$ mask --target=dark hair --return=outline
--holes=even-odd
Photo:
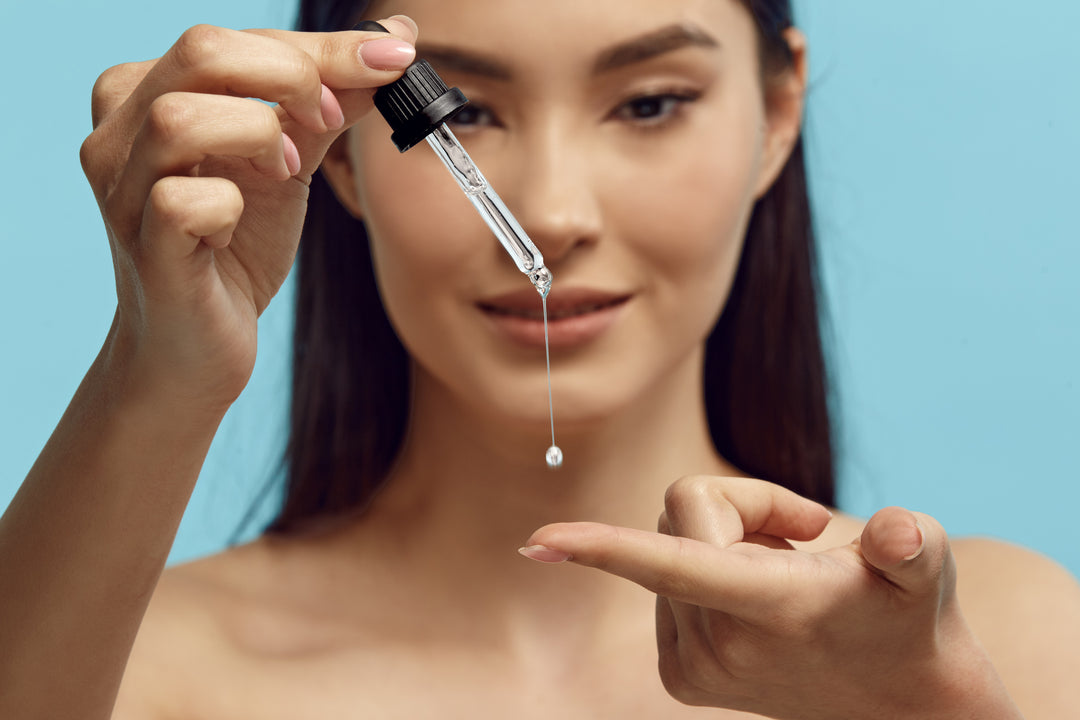
[[[410,401],[409,357],[389,324],[378,295],[365,228],[339,204],[322,175],[315,175],[299,253],[290,432],[286,455],[287,476],[283,507],[268,531],[287,532],[311,518],[364,508],[391,469],[405,433]],[[801,140],[774,185],[756,204],[728,301],[707,342],[704,387],[710,433],[720,454],[744,472],[785,486],[803,495],[831,505],[834,501],[834,473],[826,367],[821,340],[815,253]],[[792,23],[788,0],[743,0],[758,23],[763,74],[790,62],[790,52],[782,34]],[[330,31],[351,27],[367,5],[353,0],[301,0],[298,28],[305,31]]]

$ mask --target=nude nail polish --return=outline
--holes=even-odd
[[[522,555],[530,559],[538,561],[543,563],[554,564],[562,563],[572,559],[572,555],[563,551],[555,550],[542,545],[531,546],[520,548],[518,552]]]
[[[402,70],[408,67],[415,59],[415,48],[405,41],[394,38],[380,38],[367,41],[360,46],[359,55],[364,65],[371,69],[378,70]]]

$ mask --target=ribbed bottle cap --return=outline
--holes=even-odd
[[[467,99],[458,88],[448,88],[427,61],[419,60],[410,65],[400,79],[377,90],[374,95],[374,104],[389,124],[393,132],[391,138],[400,152],[404,152],[422,140],[441,124],[455,115],[468,103]]]

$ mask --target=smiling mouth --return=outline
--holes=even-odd
[[[620,297],[609,300],[576,304],[574,305],[554,304],[549,301],[548,312],[548,321],[552,322],[586,315],[618,306],[628,301],[629,297]],[[544,317],[542,307],[508,307],[481,303],[480,308],[486,312],[497,315],[535,321],[542,322]]]

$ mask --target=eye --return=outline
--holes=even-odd
[[[635,124],[649,126],[663,124],[668,121],[675,119],[686,105],[695,101],[701,96],[697,93],[680,91],[645,94],[635,97],[625,102],[614,111],[613,115],[616,119]]]
[[[457,113],[447,124],[456,131],[469,131],[486,127],[497,127],[501,124],[492,110],[478,103],[470,102]]]

